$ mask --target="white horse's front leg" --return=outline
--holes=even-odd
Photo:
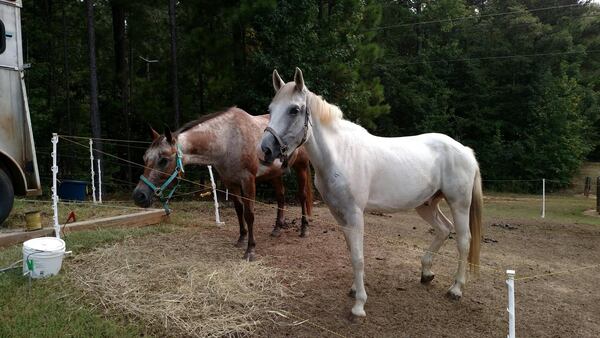
[[[347,222],[342,227],[350,253],[354,276],[353,281],[352,288],[355,292],[355,304],[351,311],[354,316],[361,317],[367,316],[364,310],[364,305],[367,299],[367,296],[364,285],[364,262],[363,247],[364,225],[364,220],[362,212],[351,215],[346,215]]]

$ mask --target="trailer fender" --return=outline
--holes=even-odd
[[[23,172],[21,168],[15,160],[10,156],[4,152],[0,150],[0,165],[9,176],[12,181],[15,193],[15,194],[20,195],[27,195],[27,186],[25,173]]]

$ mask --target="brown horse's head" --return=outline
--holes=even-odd
[[[143,176],[156,187],[160,188],[177,169],[177,145],[176,136],[173,135],[167,126],[163,136],[150,127],[153,141],[143,157],[145,167]],[[141,178],[133,192],[132,196],[136,205],[146,208],[152,204],[153,200],[156,195],[154,190],[146,183]],[[163,188],[167,189],[171,187],[176,183],[176,178],[168,186]]]

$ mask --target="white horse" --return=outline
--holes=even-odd
[[[294,81],[285,84],[275,69],[273,76],[273,83],[276,93],[269,107],[271,119],[259,145],[259,158],[268,164],[278,158],[283,160],[304,143],[315,170],[315,184],[331,212],[342,228],[351,257],[354,275],[350,293],[356,298],[351,313],[358,317],[367,316],[363,308],[367,298],[363,281],[364,271],[363,243],[365,210],[378,210],[391,211],[415,208],[419,215],[435,228],[435,238],[422,258],[421,283],[429,283],[435,276],[431,270],[432,254],[438,251],[454,227],[457,237],[459,261],[454,283],[446,294],[453,299],[460,299],[467,277],[467,263],[476,268],[479,262],[482,200],[481,181],[478,164],[472,150],[449,137],[441,134],[426,134],[408,137],[384,138],[371,135],[362,127],[343,119],[342,111],[307,89],[300,69],[296,68]],[[452,210],[454,224],[440,210],[439,203],[444,197]]]

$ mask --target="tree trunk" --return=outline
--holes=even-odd
[[[242,60],[242,31],[241,26],[237,20],[232,26],[233,50],[233,59],[234,71],[236,75],[242,75],[242,65],[243,67]]]
[[[173,109],[175,124],[176,128],[178,128],[180,124],[179,94],[178,87],[178,80],[177,57],[177,42],[176,19],[176,0],[169,0],[169,18],[171,41],[170,40],[171,54],[171,67],[170,72],[172,93]]]
[[[205,94],[204,80],[203,61],[202,53],[200,53],[199,58],[199,68],[198,66],[199,72],[199,98],[200,114],[203,114],[205,110],[204,96]]]
[[[122,5],[117,1],[111,2],[112,10],[112,17],[114,44],[116,81],[115,88],[117,88],[117,98],[120,102],[121,116],[123,120],[123,125],[125,129],[125,134],[128,141],[130,138],[130,124],[129,101],[129,90],[128,67],[128,62],[126,57],[127,45],[127,38],[125,24],[125,11]],[[126,181],[131,181],[132,175],[131,163],[127,163]],[[131,153],[130,144],[127,142],[126,154],[129,161],[131,160]]]
[[[323,14],[323,1],[325,0],[317,0],[318,6],[318,23],[320,24],[322,22]]]
[[[53,40],[54,35],[53,28],[54,21],[53,12],[53,0],[45,0],[44,3],[45,26],[47,35],[46,38],[46,51],[45,56],[48,66],[47,91],[47,110],[56,114],[55,116],[55,120],[61,125],[61,115],[55,113],[55,76],[53,50]]]
[[[63,73],[64,77],[65,95],[65,102],[66,114],[68,130],[69,135],[73,135],[73,125],[71,117],[70,86],[70,68],[68,54],[68,34],[69,30],[67,25],[66,10],[67,3],[65,0],[63,3],[62,12],[63,46],[64,68]]]
[[[417,55],[421,55],[423,39],[423,28],[421,24],[416,24],[415,27],[417,35]],[[422,3],[420,0],[416,2],[416,9],[417,21],[420,22],[421,20],[422,7]]]
[[[237,81],[238,86],[242,86],[246,85],[245,66],[245,27],[243,23],[238,20],[232,25],[233,51],[233,74],[240,81]],[[245,96],[241,96],[242,100],[238,96],[238,103],[245,107]]]
[[[94,13],[94,4],[93,0],[86,0],[86,12],[88,36],[89,67],[90,69],[90,118],[92,134],[93,138],[101,138],[101,126],[98,99],[98,89],[97,72],[96,51],[95,32]],[[102,154],[97,151],[102,151],[102,144],[99,142],[94,142],[95,154],[95,158],[102,159]]]

